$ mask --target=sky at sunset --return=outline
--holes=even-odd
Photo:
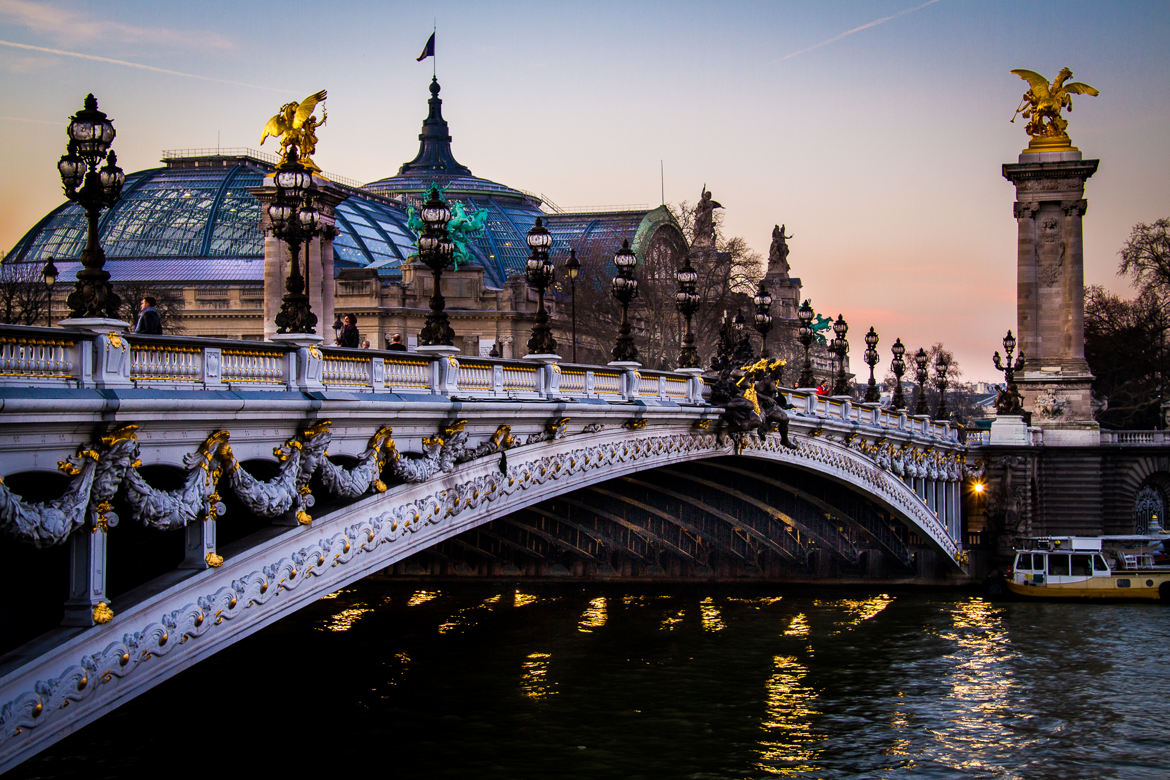
[[[0,249],[7,250],[42,216],[63,201],[55,162],[64,151],[67,120],[90,91],[115,122],[118,160],[127,172],[156,166],[162,150],[257,146],[264,123],[284,102],[327,88],[328,120],[314,158],[324,170],[364,182],[391,175],[415,152],[433,63],[414,61],[437,24],[437,69],[456,158],[479,176],[541,194],[563,208],[657,204],[696,200],[704,183],[725,207],[724,227],[766,256],[773,224],[784,223],[791,235],[791,267],[818,311],[848,319],[855,371],[871,323],[881,335],[882,373],[895,336],[914,347],[940,341],[955,352],[966,379],[995,379],[990,357],[1008,328],[1016,329],[1014,189],[1000,172],[1028,143],[1022,121],[1008,122],[1027,85],[1009,71],[1023,66],[1052,78],[1063,65],[1101,92],[1099,97],[1075,96],[1068,132],[1086,157],[1102,161],[1085,189],[1090,208],[1084,218],[1086,283],[1132,293],[1116,272],[1119,250],[1134,224],[1170,215],[1170,2],[919,0],[751,2],[344,2],[88,2],[0,0],[0,57],[4,102],[0,110]]]

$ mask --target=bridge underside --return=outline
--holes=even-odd
[[[622,477],[542,502],[466,532],[420,552],[386,571],[397,576],[440,577],[508,577],[685,580],[690,579],[833,580],[904,578],[921,574],[918,558],[924,542],[889,511],[835,481],[794,467],[745,457],[732,456],[679,464]]]

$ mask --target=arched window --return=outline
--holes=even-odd
[[[1164,527],[1164,515],[1165,503],[1164,498],[1160,490],[1149,483],[1139,489],[1135,501],[1135,533],[1142,534],[1150,533],[1159,527]]]

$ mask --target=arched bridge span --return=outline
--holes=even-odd
[[[431,364],[430,386],[417,392],[295,388],[292,382],[262,390],[224,388],[88,387],[81,378],[68,387],[0,390],[7,434],[0,452],[0,527],[20,545],[69,551],[69,597],[62,627],[9,653],[0,663],[0,763],[8,767],[157,683],[328,592],[504,517],[525,518],[551,502],[589,506],[646,543],[646,561],[687,557],[706,566],[723,556],[757,564],[768,557],[853,556],[861,539],[904,561],[906,534],[892,533],[890,519],[958,561],[958,488],[965,449],[949,425],[790,391],[792,450],[773,435],[718,436],[719,409],[704,403],[691,379],[608,372],[494,364],[481,375],[488,394],[517,381],[508,371],[531,373],[533,386],[518,398],[464,396],[446,358]],[[111,599],[107,591],[107,554],[132,527],[182,542],[178,566]],[[216,536],[246,515],[265,519],[256,532],[220,547]],[[759,522],[748,522],[724,501],[731,490],[755,509]],[[661,506],[666,496],[689,511],[675,518]],[[846,486],[856,501],[829,495],[828,484]],[[603,544],[612,532],[577,523]],[[841,524],[834,530],[817,518],[826,513]],[[311,359],[281,365],[313,368]],[[711,535],[720,526],[732,529],[721,539]],[[557,532],[545,540],[566,549]],[[557,386],[571,379],[580,391]]]

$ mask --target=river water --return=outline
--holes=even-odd
[[[693,586],[645,591],[638,586],[423,585],[368,581],[332,595],[198,665],[53,747],[12,773],[13,777],[123,777],[131,774],[236,776],[251,769],[260,777],[373,775],[390,778],[694,778],[1166,778],[1170,771],[1170,609],[1165,606],[995,602],[967,592]]]

